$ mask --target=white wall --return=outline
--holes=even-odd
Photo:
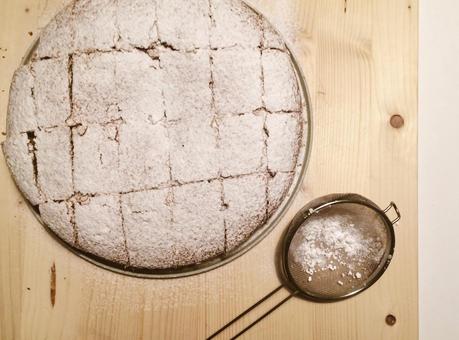
[[[420,9],[420,57],[419,130],[419,200],[420,236],[419,240],[420,336],[420,340],[459,340],[459,0],[421,0]]]

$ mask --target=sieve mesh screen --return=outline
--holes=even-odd
[[[383,267],[390,253],[391,239],[390,233],[385,221],[378,212],[363,204],[351,203],[340,203],[323,208],[309,216],[299,227],[293,236],[288,249],[287,260],[287,267],[292,279],[299,289],[306,294],[314,297],[332,299],[346,296],[365,287]]]

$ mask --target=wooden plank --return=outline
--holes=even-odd
[[[417,58],[418,0],[275,0],[252,0],[252,4],[280,27],[289,39],[306,77],[312,98],[314,121],[313,153],[305,182],[292,207],[273,232],[248,253],[227,265],[205,274],[176,280],[148,280],[125,277],[96,267],[75,256],[52,239],[33,217],[11,180],[2,155],[0,161],[0,309],[0,339],[203,339],[279,284],[274,263],[274,250],[283,229],[297,210],[311,198],[333,192],[359,192],[383,206],[393,199],[399,206],[404,217],[397,229],[397,244],[395,258],[385,275],[370,289],[353,299],[331,304],[318,304],[294,298],[247,333],[244,338],[259,339],[404,339],[417,339],[418,330],[417,311]],[[0,130],[5,132],[5,118],[9,84],[14,70],[39,30],[62,5],[60,0],[1,0],[0,8]],[[50,296],[51,266],[56,267],[56,294],[53,308]],[[235,334],[255,316],[250,316],[226,331],[221,338]],[[405,125],[395,130],[389,123],[391,116],[397,113],[403,116]],[[394,327],[386,325],[385,318],[390,312],[398,318]],[[255,314],[268,310],[270,303],[265,303]]]

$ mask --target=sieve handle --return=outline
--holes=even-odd
[[[392,201],[388,206],[385,210],[384,208],[384,213],[387,215],[388,212],[393,208],[397,216],[396,218],[391,221],[392,225],[393,225],[398,222],[401,218],[401,215],[399,210],[396,204]]]
[[[206,338],[206,340],[209,340],[215,338],[215,337],[226,329],[244,316],[246,315],[266,300],[268,299],[279,291],[283,288],[283,285],[280,285],[255,303],[229,322],[215,332],[213,334]]]
[[[230,326],[257,307],[262,303],[267,300],[274,295],[283,288],[283,285],[280,285],[244,311],[236,317],[216,331],[213,334],[206,338],[206,340],[209,340],[214,338]],[[288,296],[267,311],[254,321],[251,323],[230,339],[231,340],[237,339],[239,337],[248,330],[286,302],[291,298],[298,293],[296,290],[295,292],[291,292]]]
[[[262,320],[270,314],[277,309],[291,298],[297,294],[298,292],[296,291],[294,292],[293,292],[281,301],[266,312],[259,317],[254,321],[247,326],[230,339],[231,340],[235,340]]]

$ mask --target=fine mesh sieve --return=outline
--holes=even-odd
[[[270,309],[232,338],[238,337],[292,297],[295,296],[320,302],[329,302],[341,300],[355,295],[369,287],[380,278],[391,261],[395,245],[393,225],[400,220],[400,212],[392,201],[387,208],[382,210],[373,202],[357,194],[336,194],[322,197],[310,202],[296,214],[285,233],[279,246],[279,271],[283,284],[277,288],[211,335],[208,339],[213,338],[276,293],[283,287],[289,288],[291,294]],[[393,208],[397,216],[391,221],[386,214]]]

